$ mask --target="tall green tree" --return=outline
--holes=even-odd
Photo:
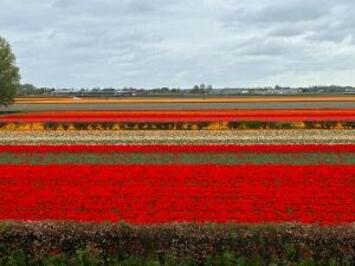
[[[7,106],[8,104],[12,103],[15,96],[20,86],[20,78],[19,69],[16,65],[15,56],[12,52],[10,45],[4,38],[0,37],[0,106],[3,105]]]

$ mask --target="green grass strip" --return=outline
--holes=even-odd
[[[67,153],[18,153],[0,153],[0,164],[21,165],[37,165],[60,164],[95,164],[104,165],[127,164],[211,164],[232,165],[255,164],[287,164],[292,165],[337,164],[355,164],[355,154],[349,153]]]

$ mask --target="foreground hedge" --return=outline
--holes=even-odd
[[[46,223],[0,223],[0,265],[157,265],[294,265],[355,265],[355,225],[339,226],[335,227],[303,226],[294,224],[274,225],[247,225],[227,224],[223,225],[209,224],[200,225],[194,224],[179,224],[148,226],[134,226],[123,224],[85,224],[44,222]]]

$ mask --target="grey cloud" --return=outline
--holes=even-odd
[[[55,0],[51,2],[52,7],[59,8],[67,8],[73,6],[73,3],[74,5],[76,1],[68,0]]]
[[[31,82],[39,85],[77,87],[110,86],[127,86],[150,87],[170,85],[184,87],[203,82],[211,83],[217,86],[238,86],[273,85],[287,81],[287,85],[307,85],[312,79],[312,73],[317,73],[317,80],[324,77],[324,84],[331,83],[343,84],[350,81],[355,82],[355,50],[354,41],[355,27],[354,0],[348,0],[197,0],[119,0],[32,0],[1,0],[0,5],[0,34],[7,38],[13,46],[21,69],[24,82]],[[345,72],[350,76],[344,78]]]
[[[320,18],[327,15],[329,10],[325,4],[321,4],[317,1],[309,1],[276,1],[271,5],[266,6],[257,13],[254,19],[263,22],[291,22],[308,21],[312,21]]]

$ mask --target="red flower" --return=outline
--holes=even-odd
[[[47,219],[89,221],[117,221],[122,220],[134,223],[156,223],[192,221],[197,222],[222,222],[234,221],[242,223],[285,222],[316,223],[329,224],[350,223],[355,221],[355,166],[317,165],[311,166],[263,165],[232,166],[216,165],[133,165],[98,166],[93,165],[37,166],[26,165],[18,166],[8,166],[0,165],[0,201],[2,205],[0,211],[0,219],[31,220],[43,220]]]
[[[188,111],[174,111],[170,110],[158,111],[72,111],[41,112],[5,115],[0,117],[0,122],[177,122],[224,121],[313,121],[355,121],[355,109],[333,110],[297,110],[292,109],[288,110],[210,110]]]

